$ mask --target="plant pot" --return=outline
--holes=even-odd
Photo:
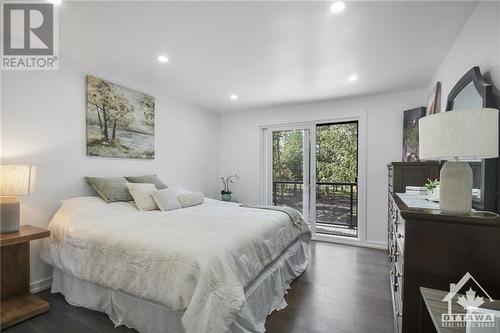
[[[439,202],[440,196],[440,190],[439,186],[432,190],[428,190],[428,197],[427,195],[428,200],[435,202]]]
[[[229,201],[227,202],[231,201],[232,197],[232,193],[230,192],[228,193],[221,193],[221,197],[222,201]]]

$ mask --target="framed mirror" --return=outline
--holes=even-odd
[[[461,109],[494,108],[493,87],[484,81],[480,68],[476,66],[470,70],[458,81],[449,94],[447,98],[446,111],[451,111]],[[497,184],[498,164],[498,159],[489,159],[483,160],[469,161],[473,172],[473,208],[477,210],[493,211],[497,212],[499,208],[497,204],[498,200],[496,188]]]

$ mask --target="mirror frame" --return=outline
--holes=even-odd
[[[477,210],[490,211],[497,212],[500,205],[498,203],[500,198],[497,192],[498,158],[490,159],[482,160],[481,164],[482,180],[481,178],[482,197],[482,201],[473,200],[473,208]],[[454,100],[464,88],[472,82],[475,88],[482,99],[482,108],[494,108],[493,87],[484,80],[479,67],[475,66],[466,73],[455,85],[448,95],[445,112],[453,111],[454,104]]]
[[[447,98],[446,111],[452,111],[454,104],[454,100],[458,95],[468,84],[472,82],[478,93],[482,97],[483,103],[483,108],[492,108],[494,103],[493,96],[493,86],[485,82],[482,75],[479,67],[476,66],[471,69],[458,81],[450,92]]]

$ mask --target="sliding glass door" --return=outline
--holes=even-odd
[[[358,237],[358,215],[357,210],[358,186],[357,182],[358,176],[358,121],[340,123],[320,124],[316,125],[316,145],[315,150],[316,170],[315,185],[315,229],[316,233],[330,235],[349,237]]]
[[[309,152],[310,148],[309,137],[310,139],[310,129],[302,128],[295,129],[280,129],[272,131],[272,204],[278,206],[285,206],[292,207],[302,212],[304,216],[309,216],[309,208],[310,156]]]
[[[267,158],[264,158],[266,192],[264,201],[271,205],[292,207],[302,212],[304,217],[311,225],[314,234],[358,238],[358,121],[345,122],[312,124],[304,126],[268,128],[264,148],[268,150]]]

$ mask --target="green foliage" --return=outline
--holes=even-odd
[[[357,174],[357,156],[358,152],[357,133],[357,123],[345,123],[342,124],[319,126],[317,128],[316,148],[317,168],[317,182],[356,182]]]
[[[317,182],[355,182],[357,177],[357,155],[358,151],[357,138],[357,134],[358,128],[356,123],[347,123],[343,124],[317,126],[316,150],[317,166]],[[290,180],[301,181],[303,178],[303,130],[292,130],[290,131],[281,131],[273,132],[273,180]]]
[[[303,176],[303,131],[299,130],[294,130],[292,131],[281,131],[273,132],[273,179],[278,180],[302,180]]]
[[[440,184],[439,180],[435,179],[436,180],[432,180],[428,178],[426,183],[424,185],[425,188],[430,191],[435,190],[433,189],[437,188]]]

